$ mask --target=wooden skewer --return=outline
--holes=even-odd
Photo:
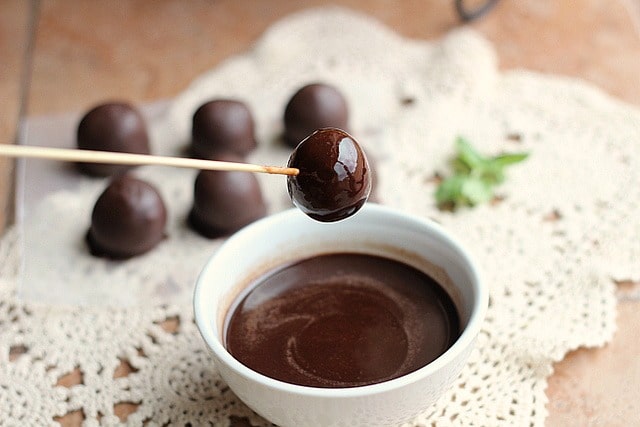
[[[239,171],[296,176],[300,171],[296,168],[257,165],[252,164],[198,159],[114,152],[30,146],[6,144],[0,144],[0,156],[49,159],[74,162],[101,163],[135,165],[152,165],[199,169],[206,170]]]

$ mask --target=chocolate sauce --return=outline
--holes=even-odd
[[[288,166],[300,169],[298,175],[287,177],[288,192],[293,202],[299,209],[312,218],[324,222],[337,221],[351,216],[363,206],[371,192],[372,176],[366,156],[354,138],[344,131],[336,128],[324,128],[316,131],[301,142],[290,156]]]
[[[282,267],[264,276],[249,287],[249,291],[227,315],[225,336],[227,349],[238,360],[250,368],[267,376],[293,384],[326,388],[352,387],[373,384],[399,377],[425,366],[446,351],[460,335],[460,324],[458,314],[452,300],[439,284],[423,272],[400,262],[372,255],[349,253],[335,253],[308,258]]]

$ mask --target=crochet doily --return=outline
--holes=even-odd
[[[191,116],[199,104],[213,97],[231,97],[245,101],[254,113],[260,147],[249,160],[266,164],[285,164],[289,153],[280,142],[284,105],[301,85],[318,80],[337,86],[347,98],[351,110],[350,129],[375,160],[378,176],[376,191],[379,202],[437,221],[455,235],[475,256],[490,287],[490,309],[475,351],[454,386],[430,409],[409,425],[436,426],[543,425],[546,413],[545,388],[553,363],[578,346],[601,346],[611,338],[615,327],[615,278],[640,280],[640,185],[640,112],[579,81],[521,71],[498,72],[494,49],[476,33],[461,28],[434,42],[403,39],[371,19],[340,9],[319,9],[292,15],[270,28],[249,53],[231,59],[200,78],[166,107],[148,117],[154,153],[179,154],[189,140]],[[72,183],[27,206],[22,224],[5,235],[0,246],[0,417],[4,425],[56,425],[56,417],[81,410],[85,425],[269,425],[237,399],[220,378],[195,327],[190,300],[195,275],[221,242],[204,239],[185,227],[195,171],[161,168],[141,168],[135,173],[157,184],[170,211],[168,238],[149,254],[124,262],[109,262],[88,256],[83,240],[93,203],[106,182],[73,175]],[[531,157],[507,171],[508,177],[494,203],[450,213],[438,210],[434,203],[435,173],[447,174],[447,163],[459,134],[485,154],[527,150]],[[283,178],[259,175],[271,213],[290,206]],[[128,405],[130,414],[122,421],[113,409]],[[71,372],[79,373],[79,385],[65,382]]]

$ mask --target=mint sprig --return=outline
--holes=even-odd
[[[436,191],[435,196],[438,206],[442,209],[454,210],[463,206],[472,207],[479,204],[493,200],[495,187],[504,182],[505,178],[505,168],[523,161],[528,157],[528,153],[509,153],[488,157],[481,154],[462,137],[458,137],[455,142],[457,152],[451,163],[453,174],[440,182]]]

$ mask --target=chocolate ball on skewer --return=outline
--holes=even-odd
[[[287,166],[299,169],[298,175],[287,177],[288,190],[294,204],[311,218],[324,222],[333,222],[349,217],[359,210],[365,203],[370,193],[372,184],[372,174],[366,157],[363,150],[353,137],[343,130],[332,128],[319,129],[305,139],[294,149]]]

